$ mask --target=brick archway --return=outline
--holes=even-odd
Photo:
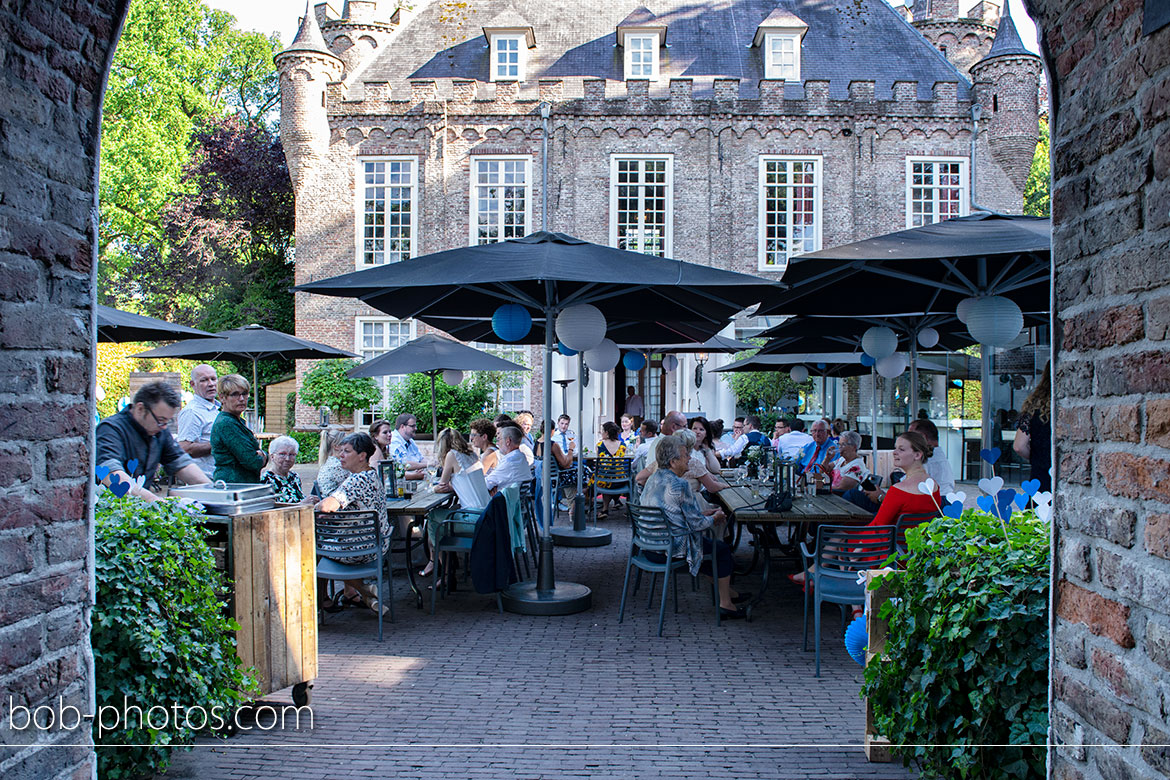
[[[1144,34],[1141,0],[1024,0],[1041,27],[1053,103],[1055,381],[1058,495],[1054,561],[1054,735],[1059,742],[1128,745],[1111,748],[1062,748],[1053,754],[1055,777],[1083,779],[1170,773],[1166,716],[1170,703],[1165,674],[1170,665],[1170,449],[1170,160],[1170,26]],[[129,0],[58,2],[19,0],[0,9],[0,54],[6,99],[0,105],[0,444],[0,683],[23,706],[57,701],[88,706],[93,685],[88,633],[92,528],[87,475],[92,467],[93,320],[97,154],[102,87]],[[7,777],[86,776],[93,764],[88,732],[49,732],[43,744],[76,745],[74,750],[17,749],[0,755],[0,773]],[[7,745],[27,741],[5,733]]]

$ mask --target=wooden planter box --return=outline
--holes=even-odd
[[[877,612],[889,597],[888,589],[884,587],[871,591],[869,587],[873,580],[892,571],[888,568],[866,571],[866,582],[865,609],[867,634],[866,665],[882,662],[880,657],[885,644],[889,624],[877,617]],[[889,740],[877,733],[873,723],[874,717],[871,703],[866,699],[866,718],[864,740],[864,747],[867,759],[871,762],[890,763],[893,759]]]
[[[233,517],[210,516],[207,523],[214,532],[211,542],[218,561],[222,558],[229,582],[234,583],[230,605],[231,613],[240,626],[237,636],[237,652],[243,665],[255,667],[262,695],[294,685],[293,702],[300,706],[310,701],[309,684],[318,674],[318,654],[314,517],[312,507],[286,507]]]

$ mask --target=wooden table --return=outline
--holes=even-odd
[[[791,510],[780,513],[764,510],[767,489],[756,499],[747,487],[734,486],[713,494],[728,513],[751,530],[756,546],[750,571],[754,568],[758,559],[762,558],[761,584],[758,592],[745,608],[750,618],[751,608],[761,601],[769,583],[774,542],[778,542],[774,529],[780,525],[800,527],[825,524],[864,525],[872,519],[871,514],[839,496],[828,494],[795,498]]]
[[[404,536],[406,567],[409,585],[416,596],[416,607],[421,609],[423,604],[423,595],[420,588],[415,581],[414,571],[413,552],[416,546],[411,540],[414,527],[422,527],[426,518],[430,513],[455,499],[455,493],[441,493],[429,491],[414,495],[410,499],[387,496],[386,503],[387,513],[392,523],[397,518],[410,518]]]

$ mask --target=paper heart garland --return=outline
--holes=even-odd
[[[1002,454],[1001,449],[997,447],[994,447],[989,449],[982,449],[980,452],[981,459],[993,465],[998,461]]]
[[[1044,503],[1046,504],[1038,504],[1035,511],[1038,518],[1045,522],[1049,522],[1051,518],[1053,509],[1050,504]]]
[[[955,519],[959,519],[964,511],[964,506],[962,502],[955,501],[945,505],[942,509],[943,515]]]
[[[979,488],[985,493],[989,495],[996,495],[999,491],[1003,489],[1004,481],[1002,477],[994,476],[995,477],[981,479],[978,484]]]
[[[992,496],[979,496],[976,500],[976,504],[981,510],[987,514],[994,514],[995,500]]]
[[[1035,495],[1039,491],[1040,485],[1040,481],[1036,479],[1024,481],[1021,485],[1021,487],[1025,494],[1030,497]]]
[[[948,493],[945,497],[948,502],[954,502],[965,503],[967,496],[965,492],[959,491],[956,492]]]
[[[1000,491],[996,494],[996,502],[998,511],[998,515],[1002,520],[1006,520],[1010,518],[1013,512],[1012,507],[1018,493],[1013,489],[1008,488]]]
[[[102,483],[110,473],[110,468],[103,466],[97,466],[95,469],[95,474],[98,481]]]
[[[1024,510],[1029,502],[1029,496],[1025,493],[1019,493],[1014,496],[1013,502],[1020,510]]]
[[[130,483],[122,480],[116,473],[111,478],[109,488],[117,497],[124,497],[129,491],[131,487]]]
[[[139,465],[139,461],[136,459],[132,459],[126,463],[127,469],[127,473],[132,475]]]
[[[917,487],[922,494],[929,495],[933,494],[935,489],[935,482],[929,477],[924,481],[919,483]]]
[[[1043,492],[1038,492],[1032,496],[1033,501],[1038,505],[1047,505],[1051,503],[1052,499],[1052,493],[1047,491]]]

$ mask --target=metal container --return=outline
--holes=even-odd
[[[226,483],[218,481],[211,484],[177,487],[172,487],[169,494],[196,501],[203,505],[209,515],[235,516],[268,510],[275,507],[275,493],[271,485],[265,484],[237,483]]]

